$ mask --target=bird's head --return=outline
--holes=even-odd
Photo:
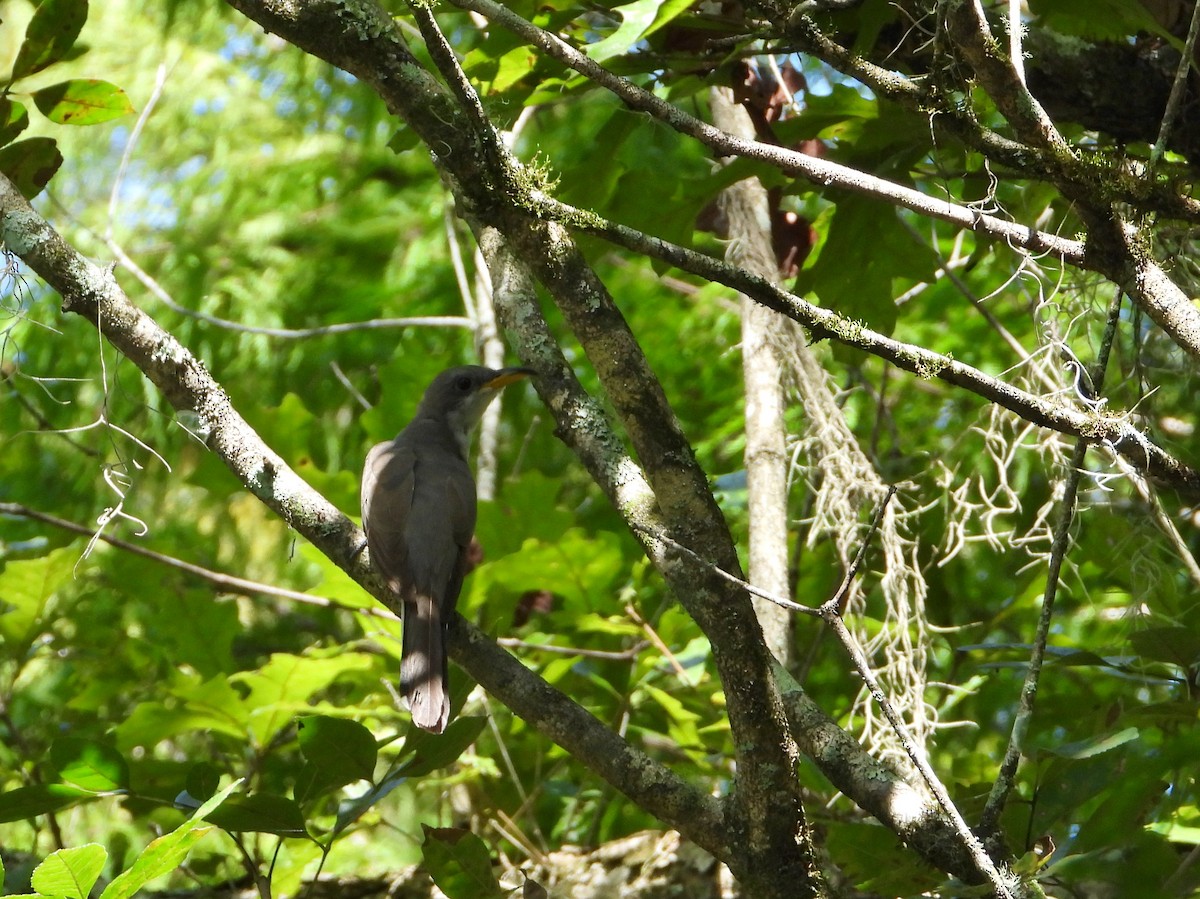
[[[454,434],[460,445],[465,446],[471,432],[478,423],[488,405],[497,397],[504,386],[535,374],[533,369],[518,367],[495,369],[479,366],[461,366],[446,370],[437,376],[427,389],[422,400],[419,414],[443,420]]]

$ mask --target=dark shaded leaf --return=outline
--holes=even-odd
[[[488,848],[479,837],[467,830],[458,828],[433,828],[423,824],[425,839],[422,846],[425,865],[437,886],[451,899],[498,899],[505,895],[492,871],[492,864]]]
[[[5,823],[33,818],[43,814],[52,813],[93,798],[93,794],[67,785],[59,784],[49,784],[21,788],[0,794],[0,823]]]
[[[281,836],[303,837],[307,835],[304,816],[298,804],[294,801],[285,797],[261,793],[250,795],[241,795],[230,797],[218,808],[206,816],[206,820],[230,832],[250,832],[269,833]]]
[[[14,101],[8,97],[2,97],[0,101],[0,146],[10,143],[28,126],[29,119],[27,111],[23,105]]]
[[[1045,751],[1064,758],[1085,759],[1095,755],[1109,751],[1137,738],[1141,735],[1137,728],[1130,727],[1114,733],[1104,734],[1083,740],[1065,744],[1055,747],[1046,747]]]
[[[13,69],[13,79],[35,73],[64,58],[75,42],[87,18],[88,8],[87,0],[43,0],[35,12],[28,26]]]
[[[399,767],[398,772],[407,777],[418,777],[453,763],[476,740],[486,723],[486,718],[482,716],[460,717],[452,721],[443,734],[433,734],[413,727],[406,738],[405,753],[412,751],[412,756]]]
[[[302,717],[299,722],[298,740],[302,754],[327,777],[330,785],[343,785],[361,779],[371,780],[377,759],[376,741],[369,730],[355,721],[325,716]]]
[[[39,194],[63,163],[63,158],[54,140],[50,138],[36,137],[10,144],[0,149],[0,170],[18,189],[26,199],[32,199]]]
[[[1173,664],[1186,669],[1200,662],[1200,635],[1195,630],[1185,627],[1158,627],[1133,632],[1129,639],[1137,652],[1146,657],[1154,660]]]
[[[216,767],[206,762],[200,762],[193,766],[188,773],[186,783],[186,790],[189,795],[202,802],[211,798],[218,790],[221,773]]]

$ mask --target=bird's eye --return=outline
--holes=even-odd
[[[469,391],[472,385],[471,379],[465,376],[463,376],[456,379],[455,384],[456,389],[462,392],[465,392]]]

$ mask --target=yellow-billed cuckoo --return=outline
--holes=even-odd
[[[362,521],[372,562],[401,603],[403,616],[401,690],[417,726],[440,734],[446,726],[450,711],[447,662],[444,645],[445,631],[462,587],[468,549],[476,521],[476,486],[467,459],[471,432],[503,386],[535,373],[527,368],[492,369],[479,366],[461,366],[440,373],[427,388],[413,419],[393,440],[376,445],[366,457],[361,488]]]

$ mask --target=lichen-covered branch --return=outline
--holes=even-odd
[[[1100,190],[1086,191],[1066,182],[1058,184],[1065,196],[1079,204],[1080,214],[1089,227],[1084,267],[1100,272],[1124,290],[1191,357],[1200,359],[1200,310],[1168,276],[1141,235],[1140,229],[1127,220],[1123,210]],[[980,83],[1004,114],[1018,137],[1031,146],[1068,159],[1074,154],[1041,107],[1016,76],[1013,66],[1000,52],[978,0],[954,0],[945,6],[947,27],[951,37],[973,67]]]
[[[722,156],[738,156],[767,163],[792,176],[799,177],[822,187],[837,187],[969,229],[1035,253],[1047,253],[1072,264],[1082,264],[1084,244],[998,218],[960,204],[951,203],[848,166],[775,145],[739,138],[704,122],[651,93],[603,68],[560,38],[541,29],[494,0],[451,0],[456,6],[485,16],[613,93],[632,109],[648,113],[681,133],[694,138]]]
[[[461,211],[476,228],[495,227],[548,290],[588,354],[641,460],[669,533],[722,566],[737,568],[736,553],[707,483],[657,382],[605,287],[583,260],[568,232],[556,223],[541,221],[514,202],[513,191],[529,174],[511,163],[441,44],[428,11],[416,11],[425,35],[453,90],[443,88],[415,65],[397,29],[383,11],[365,2],[351,9],[323,0],[288,5],[231,0],[231,4],[286,40],[355,74],[377,91],[390,110],[405,120],[428,146],[437,148],[436,162],[453,189]],[[716,578],[690,577],[683,581],[669,568],[662,573],[711,641],[716,663],[730,697],[729,712],[738,752],[736,793],[728,816],[737,853],[730,866],[748,888],[763,896],[791,894],[815,877],[811,853],[807,852],[800,789],[794,776],[795,748],[790,740],[760,633],[747,595]],[[579,421],[559,419],[560,433],[580,426]]]
[[[287,466],[233,406],[223,388],[185,347],[130,301],[109,270],[96,265],[67,244],[4,177],[0,175],[0,240],[63,297],[63,311],[76,313],[94,324],[108,341],[146,375],[177,410],[195,410],[208,446],[248,490],[382,602],[391,596],[372,571],[360,529]],[[585,765],[656,817],[720,858],[729,858],[729,836],[721,804],[627,743],[565,695],[551,687],[468,623],[459,619],[451,645],[453,658],[508,706],[530,714],[529,720]]]
[[[667,262],[680,269],[730,287],[791,318],[808,328],[816,339],[831,339],[887,360],[900,368],[927,378],[935,378],[967,390],[1010,411],[1033,424],[1068,434],[1095,439],[1122,455],[1133,467],[1153,477],[1156,481],[1190,497],[1200,496],[1200,472],[1171,455],[1119,415],[1101,415],[1077,405],[1034,395],[946,355],[890,338],[825,308],[813,304],[771,282],[712,257],[604,219],[539,193],[529,200],[542,215],[569,224],[572,228],[594,234],[625,248]]]

